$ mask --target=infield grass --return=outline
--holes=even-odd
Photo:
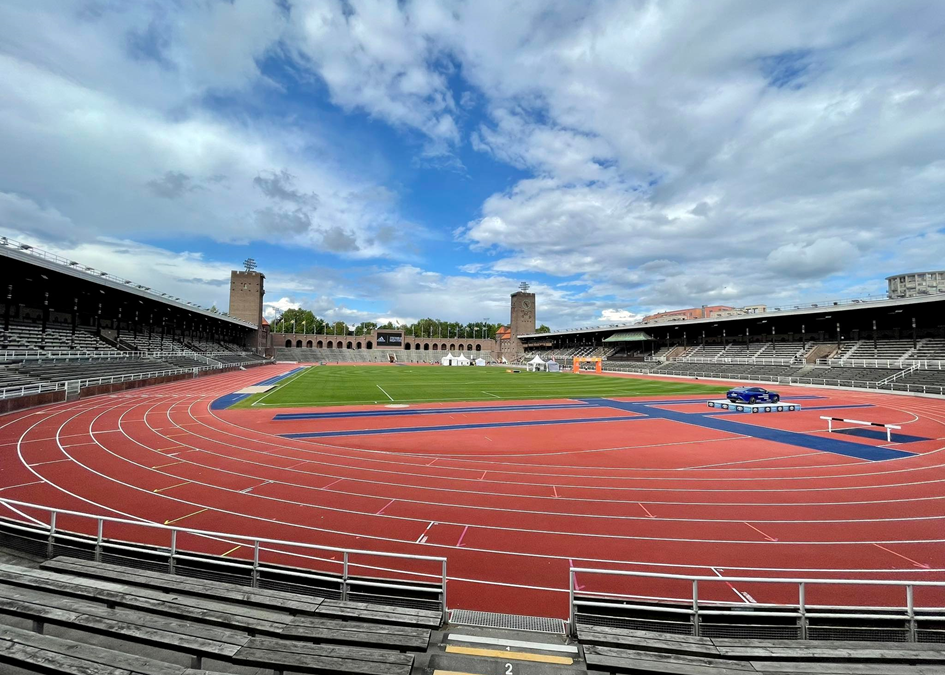
[[[668,381],[600,376],[589,374],[526,372],[512,373],[501,367],[356,366],[314,366],[280,382],[275,389],[251,396],[232,406],[237,408],[388,404],[477,401],[680,395],[712,396],[726,392],[725,387],[698,384],[687,381]]]

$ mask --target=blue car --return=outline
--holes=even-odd
[[[779,394],[772,392],[760,387],[738,387],[732,389],[727,392],[726,396],[729,401],[736,403],[747,403],[751,404],[760,403],[777,403],[780,399]]]

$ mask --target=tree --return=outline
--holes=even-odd
[[[273,322],[273,326],[276,326],[276,332],[291,332],[304,333],[315,332],[318,325],[318,321],[311,310],[295,309],[288,309],[277,319]]]
[[[546,325],[542,324],[536,329],[536,333],[542,334],[543,333],[550,333],[551,329]]]

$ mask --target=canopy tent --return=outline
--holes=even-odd
[[[446,366],[451,366],[454,358],[451,352],[445,356],[441,358],[441,365]]]
[[[453,358],[453,365],[460,366],[467,366],[470,364],[470,360],[462,353],[458,357]]]
[[[486,360],[480,357],[475,360],[475,365],[478,366],[485,366],[486,364]]]
[[[552,359],[545,362],[545,365],[547,372],[560,372],[560,366],[557,362]]]
[[[649,341],[654,339],[643,331],[635,330],[637,331],[624,331],[618,332],[604,339],[603,342],[607,343],[620,342],[626,342]]]
[[[533,359],[526,364],[528,371],[534,371],[543,370],[545,367],[545,362],[541,357],[536,355]]]

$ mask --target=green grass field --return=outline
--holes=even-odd
[[[238,408],[417,403],[631,396],[686,395],[716,395],[727,390],[723,387],[702,385],[686,381],[666,381],[598,376],[590,374],[528,372],[510,373],[499,367],[462,368],[411,366],[383,367],[340,366],[309,368],[285,380],[268,392],[251,396],[232,407]]]

